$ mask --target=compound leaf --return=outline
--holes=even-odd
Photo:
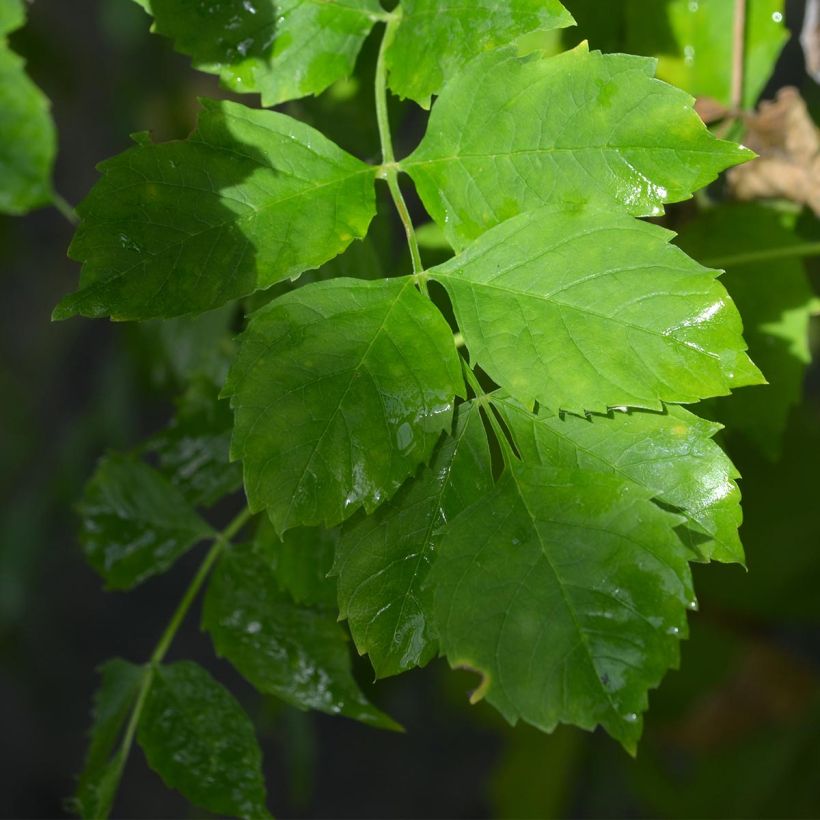
[[[420,295],[409,278],[368,281],[344,279],[312,284],[281,297],[254,315],[241,339],[240,351],[225,389],[236,412],[232,456],[243,461],[246,493],[252,510],[266,509],[278,533],[302,525],[336,526],[363,506],[368,513],[390,497],[419,464],[428,460],[441,433],[450,427],[455,395],[463,390],[459,361],[449,326],[431,302]]]
[[[496,49],[471,61],[443,90],[432,111],[426,135],[414,153],[400,164],[413,179],[427,210],[457,250],[491,227],[513,216],[545,204],[578,205],[590,202],[624,210],[636,216],[660,215],[664,203],[681,201],[714,179],[721,170],[754,156],[748,149],[713,138],[692,108],[690,96],[653,78],[654,60],[627,55],[590,53],[584,45],[550,59],[538,54],[520,59],[512,49]]]
[[[432,616],[432,592],[425,583],[446,523],[492,487],[490,456],[486,437],[477,404],[471,402],[459,406],[454,434],[445,439],[428,467],[372,516],[355,520],[345,527],[337,549],[333,572],[337,579],[340,617],[347,618],[359,652],[368,654],[378,677],[398,674],[415,666],[424,666],[438,651]]]
[[[24,4],[18,0],[0,0],[0,213],[20,215],[52,201],[51,173],[56,152],[56,130],[50,114],[50,102],[25,72],[23,59],[11,50],[7,41],[7,35],[22,26],[25,19]]]
[[[203,610],[203,626],[211,633],[217,653],[226,658],[261,692],[274,695],[300,709],[315,709],[331,714],[341,714],[371,725],[396,729],[398,725],[368,702],[352,676],[348,645],[344,632],[331,611],[297,605],[277,587],[277,577],[265,551],[245,548],[231,551],[223,556],[210,582]]]
[[[465,251],[429,273],[446,287],[471,354],[491,378],[528,406],[535,400],[549,407],[580,413],[626,405],[660,410],[663,402],[694,402],[707,396],[727,394],[731,388],[760,381],[760,375],[745,353],[740,316],[723,287],[715,279],[719,272],[703,268],[669,243],[672,233],[628,216],[589,210],[556,210],[548,208],[515,217],[489,231]]]
[[[517,462],[508,468],[495,488],[449,523],[430,577],[435,589],[435,614],[442,648],[452,667],[465,667],[480,672],[483,681],[472,697],[473,703],[485,696],[512,724],[521,719],[549,732],[561,721],[591,729],[600,724],[633,754],[641,729],[648,689],[656,687],[667,669],[677,664],[679,638],[686,633],[686,609],[694,604],[687,553],[673,529],[684,519],[657,508],[647,490],[620,477],[578,470],[565,471]]]
[[[429,109],[431,95],[438,93],[445,81],[455,74],[474,57],[485,51],[511,43],[526,33],[562,28],[573,24],[573,18],[557,0],[509,0],[502,4],[493,0],[475,0],[467,5],[461,0],[403,0],[401,23],[386,54],[390,88],[401,97],[412,99]]]
[[[225,86],[235,92],[260,92],[265,107],[324,91],[332,83],[351,75],[360,48],[376,21],[386,17],[378,0],[223,0],[201,3],[188,0],[136,0],[155,19],[153,31],[172,39],[178,51],[191,57],[195,68],[218,75]]]
[[[79,291],[64,298],[53,313],[56,320],[75,315],[121,319],[162,318],[205,311],[318,266],[342,252],[354,239],[363,237],[375,212],[374,169],[349,155],[312,128],[276,112],[253,110],[234,103],[203,100],[197,130],[186,140],[155,144],[140,136],[137,146],[100,165],[103,176],[77,210],[83,219],[70,248],[70,256],[83,264]]]
[[[158,472],[134,457],[118,454],[110,454],[102,459],[86,487],[79,509],[82,519],[81,541],[88,561],[112,589],[128,589],[155,575],[165,571],[195,543],[214,534],[212,529],[191,507],[182,493]]]
[[[72,801],[74,810],[84,818],[108,817],[112,806],[124,762],[119,753],[111,759],[146,672],[145,667],[137,666],[120,659],[111,659],[100,668],[102,681],[95,697],[93,720],[88,750],[83,771],[79,777],[76,793]]]
[[[233,696],[204,669],[189,660],[154,668],[152,682],[138,727],[137,739],[150,765],[170,788],[177,789],[191,802],[217,814],[248,818],[270,817],[265,805],[266,795],[261,766],[261,755],[251,721]]]
[[[740,476],[727,456],[712,439],[722,426],[699,418],[681,407],[670,406],[662,413],[640,411],[614,412],[609,416],[580,417],[569,414],[556,414],[542,407],[535,415],[518,403],[495,395],[492,402],[501,412],[514,438],[518,452],[525,462],[565,469],[578,469],[616,474],[643,486],[659,500],[685,514],[696,534],[694,541],[697,551],[704,559],[743,563],[744,557],[738,531],[742,518],[739,489],[735,480]]]

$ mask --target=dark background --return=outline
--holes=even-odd
[[[820,636],[820,520],[817,473],[820,432],[816,372],[809,375],[806,403],[795,410],[781,460],[773,465],[740,444],[726,443],[743,473],[750,571],[714,566],[697,573],[701,603],[681,666],[652,697],[645,741],[634,763],[608,738],[565,728],[549,738],[525,727],[511,731],[488,706],[467,707],[468,674],[449,672],[442,661],[369,690],[374,700],[408,728],[404,736],[378,732],[341,719],[299,713],[256,696],[225,664],[217,662],[193,615],[181,630],[170,658],[194,658],[206,664],[241,698],[257,722],[268,774],[271,808],[277,816],[329,817],[640,816],[765,817],[820,817]],[[191,575],[196,555],[129,594],[106,593],[79,553],[73,504],[102,451],[132,446],[168,421],[176,386],[171,365],[159,354],[153,329],[79,320],[50,324],[51,307],[76,284],[77,266],[64,255],[73,231],[61,214],[47,209],[23,219],[0,218],[0,732],[0,816],[59,817],[81,764],[97,665],[115,654],[138,662],[148,656]],[[185,136],[193,128],[197,95],[225,96],[212,78],[194,72],[166,41],[148,34],[145,14],[127,0],[36,0],[26,29],[12,37],[35,79],[51,99],[60,137],[55,188],[73,204],[96,182],[95,163],[127,148],[129,132],[150,129],[158,140]],[[128,764],[115,814],[124,817],[203,816],[162,785],[135,748]],[[365,157],[378,144],[356,107],[371,104],[364,92],[349,102],[350,117],[325,102],[296,103],[290,111],[322,124],[338,142]],[[765,95],[786,84],[805,85],[799,44],[791,42]],[[399,154],[412,147],[424,126],[420,116],[397,114]],[[799,28],[802,2],[790,2],[789,24]],[[362,61],[372,66],[372,42]]]

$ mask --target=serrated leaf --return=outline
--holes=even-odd
[[[75,796],[72,801],[74,810],[84,818],[107,817],[111,810],[122,769],[123,761],[117,756],[112,759],[115,748],[136,698],[145,673],[145,668],[119,659],[114,659],[105,663],[100,670],[102,681],[95,696],[93,720],[88,750],[83,771],[79,777]]]
[[[50,101],[26,74],[24,60],[8,48],[7,35],[22,26],[25,20],[24,4],[16,0],[4,0],[0,5],[0,213],[20,215],[52,201],[51,175],[56,151],[56,130],[50,114]]]
[[[370,282],[345,278],[313,284],[287,294],[253,315],[241,340],[240,351],[225,390],[236,413],[231,455],[243,461],[246,494],[252,511],[266,509],[278,533],[303,525],[336,526],[363,506],[368,513],[390,497],[421,462],[428,460],[441,433],[450,426],[455,396],[463,390],[459,362],[449,326],[430,301],[421,296],[408,277]]]
[[[437,646],[432,614],[432,591],[425,583],[446,523],[492,487],[490,454],[478,406],[472,402],[459,406],[454,434],[443,441],[430,466],[371,517],[356,519],[344,528],[332,572],[337,578],[340,617],[347,619],[359,652],[368,654],[378,678],[398,674],[415,666],[424,666],[436,655]]]
[[[486,697],[512,724],[521,719],[549,732],[561,721],[592,730],[598,724],[634,753],[650,688],[657,686],[666,670],[678,663],[678,639],[686,633],[686,609],[694,603],[686,551],[673,529],[682,519],[656,507],[646,489],[618,477],[580,470],[564,471],[516,463],[505,472],[495,489],[450,522],[429,580],[435,589],[435,610],[441,645],[451,665],[476,670],[483,678],[471,700]]]
[[[262,758],[251,721],[235,698],[204,669],[189,660],[156,667],[138,728],[137,739],[150,765],[170,788],[177,789],[194,804],[218,814],[246,818],[267,818],[265,786],[261,768]]]
[[[359,50],[376,21],[386,17],[378,0],[212,0],[204,4],[185,0],[135,0],[156,19],[152,30],[174,40],[176,50],[191,57],[195,69],[219,75],[224,86],[235,92],[260,92],[263,106],[273,106],[286,101],[322,92],[332,84],[352,74]]]
[[[799,255],[788,257],[789,249],[798,249],[803,240],[795,230],[795,216],[756,204],[722,205],[706,212],[684,227],[678,243],[696,258],[714,261],[715,266],[727,268],[722,281],[740,309],[751,354],[768,381],[766,388],[739,391],[713,407],[716,417],[726,424],[732,434],[739,433],[747,437],[772,461],[779,456],[783,437],[792,408],[802,400],[806,369],[811,360],[809,329],[811,318],[818,305]]]
[[[546,31],[573,25],[573,18],[557,0],[509,0],[501,4],[493,0],[474,0],[469,5],[460,0],[402,0],[400,25],[386,53],[390,87],[398,96],[412,99],[429,109],[431,95],[438,93],[446,80],[453,76],[474,57],[488,50],[509,44],[525,34],[537,31]]]
[[[414,153],[400,164],[412,178],[429,213],[444,229],[452,245],[459,249],[488,229],[513,216],[546,204],[570,205],[593,204],[622,209],[636,216],[660,215],[664,204],[683,200],[714,179],[721,170],[754,156],[749,150],[713,138],[693,109],[690,96],[653,78],[654,61],[629,55],[590,53],[584,45],[550,59],[537,54],[520,59],[512,49],[497,49],[477,58],[445,86],[432,111],[426,135]]]
[[[158,472],[137,459],[127,455],[110,454],[101,460],[94,474],[86,486],[79,509],[82,519],[81,539],[87,560],[104,579],[110,589],[128,589],[155,575],[165,571],[183,554],[198,541],[214,536],[214,531],[194,510],[180,491]]]
[[[731,93],[735,4],[724,0],[668,0],[662,3],[648,3],[643,0],[626,0],[625,47],[629,52],[659,55],[658,76],[698,97],[709,97],[728,107],[732,104]],[[746,14],[742,106],[747,109],[753,108],[773,72],[779,54],[789,37],[785,22],[784,0],[746,0]]]
[[[745,353],[740,316],[723,287],[715,279],[719,272],[705,269],[670,244],[671,232],[624,215],[588,210],[556,210],[549,208],[515,217],[489,231],[461,254],[428,272],[446,288],[471,355],[490,377],[523,403],[539,402],[548,407],[580,413],[624,405],[660,410],[663,402],[693,402],[762,379]]]
[[[103,176],[78,208],[82,221],[69,251],[72,258],[83,263],[79,290],[63,299],[53,313],[56,320],[75,315],[121,319],[161,318],[202,312],[314,268],[342,252],[354,239],[363,237],[375,212],[374,168],[349,155],[312,128],[276,112],[252,110],[236,103],[204,100],[196,131],[186,140],[155,144],[140,138],[137,146],[100,165]]]
[[[615,412],[607,416],[595,415],[585,418],[567,414],[556,414],[542,407],[536,415],[516,402],[495,395],[492,402],[500,411],[512,434],[518,451],[525,463],[565,469],[577,469],[619,475],[646,488],[659,500],[685,514],[700,537],[695,538],[697,552],[707,560],[744,563],[744,555],[738,532],[741,521],[740,492],[735,480],[740,476],[729,458],[711,438],[721,429],[720,425],[701,419],[680,407],[668,406],[663,413],[639,411]]]
[[[293,603],[336,611],[336,584],[329,576],[340,534],[338,528],[327,529],[315,527],[291,529],[279,540],[269,521],[263,519],[260,523],[255,539],[256,548],[264,557],[275,577],[277,588],[291,597]]]
[[[182,494],[193,507],[210,507],[224,497],[238,490],[242,483],[241,467],[229,459],[233,417],[226,402],[219,402],[216,391],[210,386],[195,385],[190,388],[179,403],[176,416],[166,428],[148,441],[143,449],[157,456],[157,468]]]
[[[332,612],[295,604],[288,596],[277,588],[277,578],[264,551],[247,549],[235,549],[223,556],[210,582],[203,609],[203,625],[211,635],[218,655],[226,658],[261,692],[274,695],[300,709],[314,709],[331,714],[340,714],[371,725],[395,729],[398,725],[373,706],[361,692],[352,675],[349,651],[345,635]]]

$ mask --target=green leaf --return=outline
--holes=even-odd
[[[235,92],[260,92],[263,106],[273,106],[286,101],[322,92],[332,84],[352,74],[359,50],[376,21],[386,18],[378,0],[212,0],[206,3],[183,0],[135,0],[156,18],[152,30],[174,40],[176,50],[191,57],[195,69],[219,75],[224,86]]]
[[[137,739],[150,765],[170,788],[177,789],[191,802],[214,813],[245,818],[265,818],[270,816],[265,806],[266,795],[261,765],[261,755],[251,721],[233,696],[198,665],[189,661],[154,668],[153,679],[138,728]]]
[[[123,762],[118,755],[111,759],[145,674],[145,668],[115,658],[105,663],[100,669],[102,681],[95,698],[92,729],[83,771],[79,777],[72,808],[84,818],[107,817],[111,810],[122,769]]]
[[[372,517],[355,519],[345,529],[337,550],[333,571],[337,578],[340,617],[347,618],[359,652],[368,654],[378,677],[398,674],[415,666],[423,666],[436,655],[437,646],[432,614],[432,591],[425,583],[447,522],[492,488],[491,457],[477,404],[470,402],[459,407],[454,434],[443,441],[430,466],[408,484]]]
[[[474,57],[488,50],[512,43],[524,34],[555,29],[573,25],[573,18],[557,0],[509,0],[501,4],[493,0],[474,0],[469,5],[460,0],[403,0],[401,4],[401,23],[386,54],[390,88],[400,97],[412,99],[429,109],[431,95],[438,93],[446,80],[458,72]]]
[[[428,212],[443,228],[457,250],[489,228],[513,216],[545,204],[576,205],[592,203],[621,208],[636,216],[659,215],[664,203],[681,201],[714,179],[721,170],[754,156],[750,151],[712,137],[692,108],[689,95],[652,78],[654,61],[636,56],[590,53],[585,45],[550,59],[537,54],[519,59],[512,49],[498,49],[477,58],[445,86],[431,114],[427,132],[418,149],[400,165],[412,177]]]
[[[102,459],[86,488],[79,509],[82,519],[81,538],[87,560],[104,579],[110,589],[128,589],[157,574],[164,572],[196,542],[215,535],[210,526],[198,516],[180,491],[159,473],[137,459],[127,455],[111,454]]]
[[[636,53],[659,55],[658,76],[698,97],[711,97],[726,106],[732,105],[731,94],[735,4],[724,0],[668,0],[662,3],[648,3],[644,0],[626,0],[626,50]],[[789,37],[785,22],[784,0],[746,0],[746,17],[742,106],[748,109],[753,108],[773,72],[779,54]]]
[[[190,388],[179,403],[177,414],[169,426],[146,443],[144,450],[155,455],[158,460],[158,469],[182,494],[193,507],[210,507],[224,497],[238,490],[242,484],[241,466],[229,460],[231,434],[233,426],[233,417],[226,402],[219,402],[213,387],[196,384]]]
[[[340,534],[338,529],[310,528],[300,528],[289,530],[280,541],[269,521],[263,519],[260,523],[255,540],[257,548],[264,556],[275,576],[276,584],[281,591],[287,593],[295,604],[307,605],[336,612],[336,584],[329,576]]]
[[[644,488],[615,476],[579,470],[565,471],[515,463],[505,473],[494,489],[450,522],[429,580],[435,588],[435,610],[441,645],[451,665],[476,670],[483,678],[471,701],[485,697],[513,724],[520,718],[548,732],[562,721],[590,730],[599,724],[634,754],[650,689],[657,686],[666,670],[678,663],[678,639],[686,633],[686,609],[694,604],[686,551],[673,530],[683,519],[657,508]]]
[[[118,319],[160,318],[202,312],[314,268],[342,252],[356,238],[363,237],[375,212],[374,169],[346,153],[313,129],[279,113],[251,110],[235,103],[203,100],[197,130],[186,140],[153,145],[141,136],[136,147],[100,165],[103,176],[77,210],[83,219],[69,251],[73,259],[83,262],[79,291],[63,299],[54,312],[54,318],[61,319],[77,314]]]
[[[225,390],[236,413],[232,455],[243,461],[246,493],[252,510],[266,509],[278,533],[303,525],[336,526],[363,506],[368,513],[393,495],[406,478],[428,459],[442,431],[450,427],[455,396],[463,390],[459,362],[449,326],[430,301],[419,294],[408,277],[370,282],[345,278],[313,284],[285,295],[253,315],[241,340],[240,351]]]
[[[588,210],[556,210],[549,208],[512,218],[481,237],[464,252],[428,273],[446,287],[471,355],[495,381],[528,406],[534,400],[556,410],[607,412],[607,408],[626,405],[660,410],[663,402],[694,402],[704,397],[727,394],[731,388],[759,381],[761,376],[744,352],[740,317],[723,287],[714,279],[719,273],[701,267],[669,242],[672,233],[624,215]]]
[[[50,114],[50,102],[26,74],[24,61],[8,47],[7,35],[23,25],[25,19],[24,4],[16,0],[1,0],[0,5],[0,213],[20,215],[52,201],[51,175],[56,151],[56,130]]]
[[[558,415],[542,407],[535,415],[514,401],[494,395],[493,400],[511,431],[519,453],[525,462],[563,469],[575,469],[619,475],[644,487],[659,500],[685,514],[698,534],[695,539],[697,551],[707,560],[743,563],[744,557],[738,531],[742,518],[739,490],[735,480],[740,476],[729,459],[712,438],[722,426],[702,419],[679,407],[669,405],[663,413],[638,411],[614,412],[609,416],[580,417],[567,414]]]
[[[203,625],[211,634],[217,653],[226,658],[261,692],[274,695],[300,709],[316,709],[329,714],[341,714],[374,726],[395,729],[398,725],[373,706],[361,692],[352,675],[349,650],[344,632],[331,612],[298,605],[277,588],[277,578],[264,550],[236,549],[224,554],[210,582],[203,609]]]
[[[791,410],[802,400],[806,367],[810,363],[809,330],[811,318],[818,305],[799,254],[802,239],[795,230],[795,216],[756,204],[723,205],[706,212],[685,226],[679,239],[680,246],[694,256],[727,269],[721,280],[740,309],[751,354],[769,383],[767,388],[741,391],[714,407],[718,418],[727,425],[731,434],[742,433],[772,461],[778,457]]]

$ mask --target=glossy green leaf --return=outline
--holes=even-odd
[[[218,75],[226,87],[235,92],[260,92],[265,107],[323,91],[336,81],[352,74],[359,50],[376,21],[384,19],[384,11],[377,0],[227,0],[198,1],[192,0],[136,0],[155,20],[152,30],[174,40],[176,50],[191,57],[195,68]]]
[[[744,335],[749,344],[750,353],[769,383],[767,387],[740,391],[714,408],[718,418],[734,433],[743,433],[770,459],[777,459],[790,412],[801,400],[806,369],[811,359],[809,344],[809,324],[818,305],[798,252],[803,241],[795,229],[795,216],[754,204],[723,206],[706,212],[685,226],[678,243],[696,258],[726,269],[722,281],[738,306],[744,321]]]
[[[626,0],[625,47],[631,53],[658,55],[658,76],[698,97],[710,97],[727,106],[731,104],[731,87],[733,68],[734,23],[735,3],[724,0],[667,0],[663,2],[647,2],[643,0]],[[743,107],[754,108],[762,90],[772,74],[779,54],[789,37],[785,24],[785,0],[746,0],[746,25],[745,29]]]
[[[261,692],[274,695],[300,709],[316,709],[329,714],[340,714],[381,728],[397,728],[396,724],[372,705],[361,692],[352,675],[350,653],[345,635],[332,612],[298,605],[277,588],[276,575],[265,551],[246,548],[233,550],[223,556],[210,582],[203,610],[203,625],[212,636],[217,653],[226,658]]]
[[[231,455],[243,461],[246,491],[252,511],[266,509],[278,533],[303,525],[336,526],[363,506],[368,513],[390,497],[421,462],[428,460],[441,433],[450,426],[455,395],[463,390],[459,362],[449,326],[433,305],[405,278],[369,282],[344,278],[310,285],[283,296],[253,315],[242,338],[239,354],[226,388],[236,415]]]
[[[574,24],[572,17],[558,0],[509,0],[501,4],[493,0],[475,0],[467,5],[461,0],[403,0],[401,4],[401,23],[386,54],[390,88],[399,96],[412,99],[429,109],[431,95],[438,93],[446,80],[458,72],[474,57],[488,50],[512,43],[524,34],[561,28]]]
[[[100,669],[102,680],[95,698],[93,720],[84,768],[78,779],[77,790],[72,802],[72,809],[83,818],[106,817],[110,813],[124,762],[118,754],[112,758],[117,744],[145,674],[145,668],[116,658],[105,663]]]
[[[172,665],[156,667],[138,728],[137,739],[150,765],[170,788],[177,789],[191,802],[214,813],[243,818],[265,818],[270,816],[265,805],[266,794],[261,766],[261,755],[251,721],[233,696],[206,671],[193,662],[183,661]]]
[[[701,419],[680,407],[670,406],[662,413],[640,411],[614,412],[609,416],[580,417],[569,414],[556,414],[542,407],[536,415],[516,402],[495,396],[493,400],[511,431],[518,451],[524,461],[564,469],[578,469],[615,474],[639,484],[654,494],[655,498],[685,514],[697,534],[694,541],[698,552],[706,559],[744,563],[743,549],[738,534],[741,521],[740,492],[735,480],[740,476],[729,459],[712,438],[721,429],[720,425]]]
[[[471,355],[491,378],[526,405],[536,400],[548,407],[582,413],[623,405],[661,410],[662,402],[693,402],[761,379],[745,352],[740,317],[714,271],[705,269],[669,243],[672,233],[625,215],[586,210],[554,210],[550,208],[515,217],[488,232],[462,253],[429,273],[446,287]]]
[[[86,486],[79,509],[82,519],[81,539],[87,560],[112,589],[128,589],[155,575],[165,571],[195,543],[214,534],[210,526],[200,518],[180,491],[158,472],[137,459],[126,455],[110,454],[101,460],[93,476]]]
[[[692,108],[689,95],[653,79],[654,61],[636,56],[589,53],[585,45],[550,59],[537,54],[520,59],[512,49],[498,49],[475,59],[444,88],[434,107],[424,139],[414,153],[400,164],[411,176],[429,213],[443,228],[457,250],[492,226],[544,204],[575,205],[595,203],[641,216],[662,214],[664,203],[682,201],[713,180],[721,170],[754,156],[747,150],[712,137]]]
[[[253,110],[235,103],[204,100],[197,129],[187,140],[153,144],[141,135],[136,147],[100,165],[103,176],[77,210],[83,219],[69,251],[73,259],[83,262],[79,291],[63,299],[53,314],[59,320],[76,314],[119,319],[159,318],[201,312],[321,265],[365,234],[375,210],[373,179],[376,170],[344,152],[312,128],[276,112]]]
[[[254,540],[258,550],[263,554],[273,573],[279,590],[288,594],[296,604],[312,606],[336,612],[336,582],[329,577],[340,533],[338,528],[330,529],[315,527],[290,529],[280,541],[269,521],[262,519]]]
[[[521,719],[549,732],[561,721],[592,730],[598,724],[633,753],[641,731],[648,690],[657,686],[666,670],[678,664],[678,639],[687,633],[686,612],[694,603],[686,550],[673,530],[684,519],[657,508],[644,488],[616,476],[578,470],[564,471],[517,463],[507,470],[494,489],[450,522],[431,573],[440,643],[451,665],[477,671],[483,678],[471,700],[488,699],[512,724]]]
[[[435,630],[432,621],[432,591],[425,583],[447,522],[493,486],[489,450],[478,407],[472,402],[460,406],[453,435],[444,440],[430,466],[408,484],[372,517],[356,519],[345,527],[336,555],[333,572],[337,579],[340,617],[347,618],[359,652],[368,654],[378,677],[398,674],[415,666],[423,666],[435,656],[437,649]]]
[[[51,175],[56,151],[56,130],[50,114],[50,102],[26,74],[24,60],[10,49],[6,35],[23,26],[25,19],[24,4],[18,0],[0,0],[0,213],[20,215],[52,201]]]

